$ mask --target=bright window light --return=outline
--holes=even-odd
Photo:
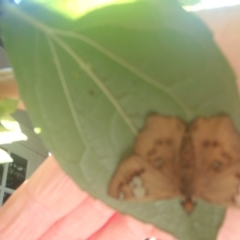
[[[13,162],[13,160],[8,153],[1,149],[0,150],[0,163]]]
[[[20,132],[0,132],[0,145],[3,144],[10,144],[17,141],[26,141],[28,139],[27,136]]]
[[[23,0],[14,0],[15,3],[18,4]]]
[[[238,5],[240,4],[240,0],[201,0],[201,3],[197,4],[193,6],[189,6],[183,7],[188,11],[197,11],[205,9],[208,9],[219,8],[231,6]]]
[[[26,135],[22,133],[19,123],[9,116],[4,116],[3,119],[0,120],[0,144],[9,144],[16,141],[25,141],[28,139]]]

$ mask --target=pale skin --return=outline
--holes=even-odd
[[[98,201],[94,200],[89,196],[78,188],[72,180],[62,171],[53,157],[47,159],[43,165],[37,170],[25,184],[26,186],[28,185],[34,189],[38,189],[41,184],[41,182],[36,180],[40,175],[42,183],[49,173],[52,182],[61,186],[63,181],[68,182],[64,185],[72,197],[77,201],[67,202],[68,198],[62,195],[63,188],[55,187],[54,193],[51,193],[52,204],[49,210],[53,214],[57,213],[56,205],[61,205],[61,210],[66,209],[73,204],[74,210],[78,205],[79,211],[79,217],[74,218],[80,220],[82,229],[90,229],[88,236],[85,235],[82,239],[94,240],[95,239],[101,240],[112,234],[114,240],[130,239],[143,240],[154,236],[157,239],[172,240],[176,239],[160,230],[140,222],[130,217],[121,216],[111,209]],[[239,240],[240,232],[239,227],[240,215],[240,211],[236,209],[228,209],[225,220],[218,234],[218,240],[225,240],[226,238],[234,240]],[[23,187],[20,187],[10,199],[6,205],[0,210],[0,223],[5,221],[11,214],[17,219],[24,215],[28,206],[19,206],[19,201],[17,200],[22,198],[24,193]],[[0,82],[0,100],[6,98],[19,99],[19,93],[16,82],[12,79],[4,82]],[[93,224],[102,225],[99,223],[104,220],[101,218],[97,221],[93,222],[85,221],[81,219],[82,211],[91,213],[96,219],[96,215],[99,214],[99,209],[105,212],[110,211],[108,219],[105,219],[100,230]],[[34,240],[50,239],[50,235],[53,237],[51,230],[59,220],[56,219],[56,222],[52,223],[45,230],[43,237],[36,236],[36,231],[32,231],[31,239]],[[35,222],[29,219],[28,228],[35,228],[34,224]],[[25,109],[24,104],[20,101],[18,108],[21,109]],[[0,239],[1,236],[8,226],[6,225],[0,232]],[[65,216],[70,216],[70,210],[66,210]],[[21,213],[19,213],[16,206],[21,207]],[[15,238],[8,235],[8,240],[12,240]],[[85,201],[84,204],[81,202],[84,196]],[[69,225],[65,228],[69,230]],[[40,216],[42,221],[41,214],[35,216]],[[118,227],[114,228],[116,223]],[[115,213],[115,217],[111,216]],[[139,239],[135,239],[137,235]],[[53,171],[55,174],[51,175]]]

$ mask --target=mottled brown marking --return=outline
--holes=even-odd
[[[156,153],[156,149],[150,149],[152,150],[148,151],[147,155],[150,157],[154,155]]]
[[[155,159],[155,164],[158,168],[162,166],[163,165],[163,161],[162,158],[159,157]]]
[[[233,160],[232,159],[231,155],[228,153],[224,151],[224,152],[221,153],[222,157],[223,157],[229,161]]]
[[[164,141],[166,145],[172,145],[173,141],[174,140],[167,138],[169,139],[167,139]]]
[[[191,198],[186,198],[182,203],[183,208],[185,209],[187,213],[191,213],[195,207],[196,203],[194,202],[193,201]]]
[[[218,171],[222,169],[221,168],[223,167],[223,164],[221,160],[214,160],[213,165],[212,163],[214,170]]]
[[[183,128],[182,124],[177,123],[176,128],[178,131],[182,130]]]
[[[209,140],[204,140],[202,144],[204,148],[205,147],[206,148],[210,146],[210,144],[211,144]]]
[[[195,124],[191,127],[191,131],[197,131],[199,128],[197,124]]]
[[[236,177],[240,179],[240,173],[238,173],[237,172]]]
[[[156,141],[157,146],[158,145],[162,145],[163,143],[164,142],[160,139]]]
[[[142,201],[155,201],[163,199],[169,199],[177,197],[183,198],[182,206],[187,213],[193,212],[195,205],[195,199],[199,198],[214,204],[225,206],[234,206],[240,208],[240,146],[240,135],[236,130],[230,118],[226,116],[220,116],[208,118],[202,117],[195,119],[193,123],[185,124],[180,120],[176,118],[154,115],[149,117],[144,128],[137,137],[133,153],[126,160],[121,163],[109,185],[109,195],[113,197],[124,197],[124,200],[131,200],[135,201],[140,196]],[[140,189],[136,194],[132,194],[131,186],[127,185],[134,175],[141,177],[143,181],[144,189]],[[235,196],[238,188],[239,195]],[[229,163],[234,160],[234,165]],[[239,197],[239,201],[237,202],[236,197]]]

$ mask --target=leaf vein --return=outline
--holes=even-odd
[[[57,30],[46,25],[38,21],[32,17],[20,11],[13,7],[9,6],[8,5],[8,9],[18,16],[20,18],[29,24],[35,26],[36,28],[41,30],[47,35],[53,39],[71,56],[78,64],[92,79],[101,90],[106,96],[116,109],[127,125],[130,129],[133,134],[137,135],[138,131],[130,119],[114,97],[99,78],[97,77],[89,67],[72,49],[63,41],[54,34],[54,31],[58,31]]]
[[[53,29],[53,32],[57,34],[62,36],[66,36],[78,39],[86,43],[96,49],[103,54],[109,58],[113,60],[130,71],[131,72],[135,74],[143,80],[162,91],[175,101],[184,112],[186,116],[186,118],[191,119],[192,115],[193,115],[189,108],[182,102],[182,100],[167,87],[162,84],[139,70],[133,66],[126,62],[121,58],[108,50],[102,46],[91,39],[81,34],[77,34],[77,33],[63,31],[61,30]]]
[[[137,135],[138,131],[130,119],[114,97],[111,93],[103,83],[100,79],[84,61],[61,39],[54,35],[52,35],[52,38],[69,54],[78,64],[90,77],[101,90],[112,104],[128,126],[133,134],[136,135]]]
[[[58,74],[63,90],[72,115],[74,122],[79,133],[83,141],[85,147],[89,149],[90,148],[87,140],[80,122],[78,117],[72,100],[71,95],[68,88],[62,69],[61,64],[58,57],[57,52],[52,41],[47,37],[48,44],[50,48]]]

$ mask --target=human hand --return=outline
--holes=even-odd
[[[0,239],[17,240],[67,240],[73,239],[96,240],[106,240],[110,239],[119,240],[144,240],[147,238],[153,237],[158,240],[174,240],[175,238],[168,234],[148,224],[142,223],[131,217],[122,215],[110,208],[100,201],[93,198],[79,188],[61,169],[57,162],[53,157],[49,157],[37,170],[30,179],[20,186],[12,196],[8,200],[0,210]],[[239,223],[240,217],[240,211],[235,209],[228,209],[224,223],[219,232],[217,240],[224,240],[229,239],[234,240],[238,240],[240,235]]]
[[[62,240],[74,239],[95,240],[124,240],[144,240],[151,237],[161,240],[174,240],[175,238],[147,224],[144,224],[130,217],[121,215],[98,200],[94,199],[82,190],[63,172],[54,158],[50,156],[37,170],[30,179],[20,186],[12,196],[7,201],[0,211],[0,239],[17,240]]]

